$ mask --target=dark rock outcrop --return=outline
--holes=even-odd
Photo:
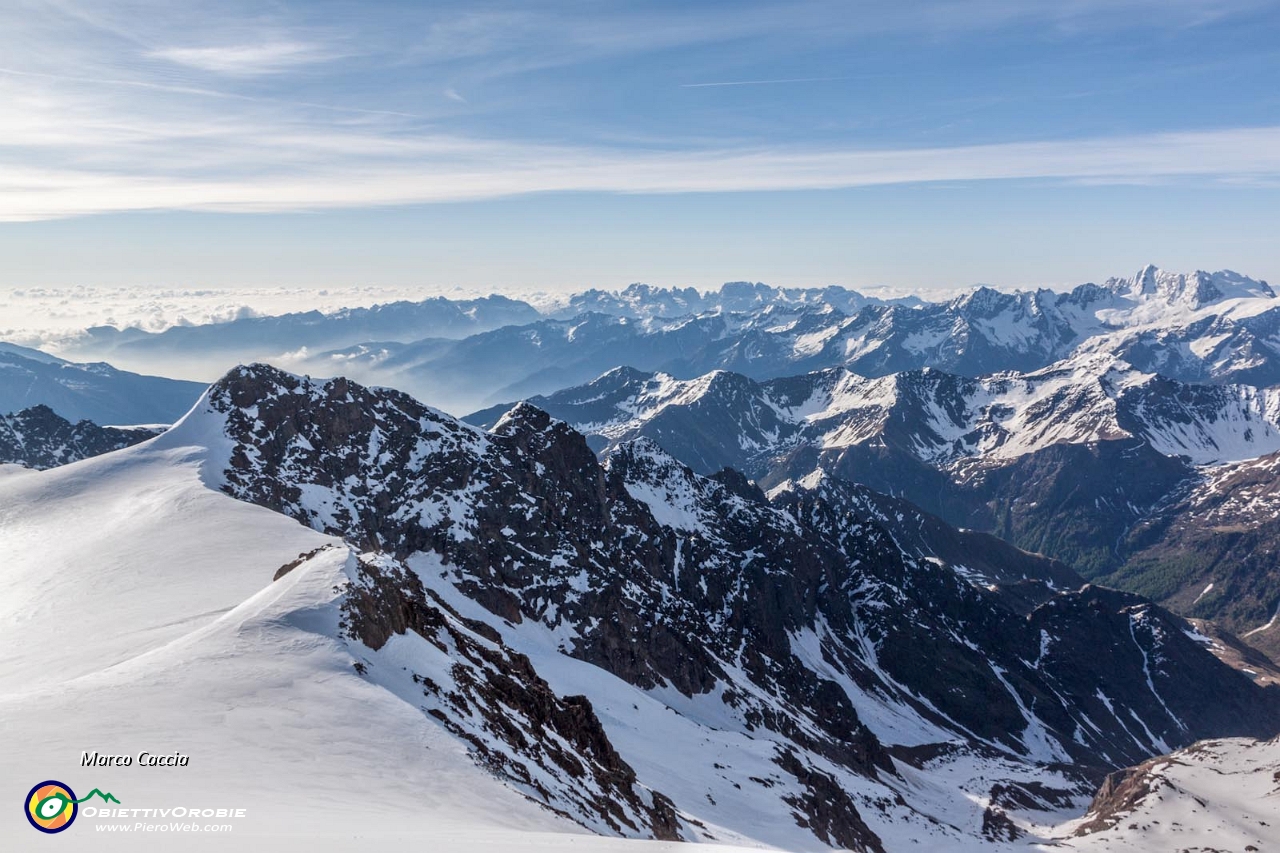
[[[527,657],[505,647],[496,632],[484,623],[464,618],[426,590],[415,574],[392,559],[361,559],[356,583],[350,584],[343,608],[346,630],[372,650],[381,649],[393,635],[411,632],[452,657],[452,686],[447,688],[414,672],[410,678],[442,706],[427,711],[471,747],[478,761],[536,796],[546,806],[577,820],[589,814],[617,833],[680,841],[679,822],[668,798],[654,792],[642,792],[633,769],[616,752],[586,696],[558,696],[537,673]],[[365,663],[362,674],[377,678],[378,670]]]
[[[164,430],[160,427],[127,428],[103,427],[84,419],[74,424],[59,416],[49,406],[39,405],[0,418],[0,463],[13,463],[36,469],[48,469],[117,450],[148,440]]]

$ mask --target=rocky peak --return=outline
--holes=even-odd
[[[968,293],[955,299],[952,304],[955,308],[963,310],[972,316],[988,318],[992,317],[1011,306],[1019,303],[1021,294],[1010,294],[985,285],[979,287]]]
[[[738,470],[726,467],[711,475],[710,479],[719,484],[736,496],[750,502],[763,505],[767,503],[767,498],[760,486]]]
[[[263,363],[253,363],[234,367],[211,387],[211,396],[217,399],[225,399],[228,406],[246,408],[255,405],[261,400],[270,399],[299,388],[304,382],[303,378]]]
[[[0,415],[0,463],[16,464],[35,469],[53,468],[141,443],[163,432],[164,427],[102,427],[88,420],[82,420],[74,424],[60,416],[48,406],[37,405],[9,415]]]
[[[526,401],[522,401],[515,404],[502,415],[490,430],[493,434],[504,437],[545,433],[551,430],[554,420],[545,411]]]
[[[721,287],[719,293],[724,303],[733,306],[728,310],[738,310],[750,304],[769,302],[776,294],[775,288],[759,282],[738,281],[724,283]]]
[[[1118,294],[1131,297],[1154,299],[1170,305],[1181,305],[1196,309],[1227,299],[1264,297],[1275,298],[1275,293],[1266,282],[1254,280],[1233,271],[1225,270],[1213,273],[1198,271],[1188,274],[1170,272],[1149,264],[1132,277],[1125,279],[1114,278],[1107,281],[1104,287]]]

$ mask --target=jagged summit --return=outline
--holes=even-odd
[[[930,576],[927,562],[904,574],[903,564],[917,562],[865,515],[856,539],[822,507],[829,498],[818,494],[782,508],[745,498],[724,483],[699,476],[650,440],[620,442],[600,465],[580,435],[527,402],[513,407],[487,435],[428,411],[410,398],[336,379],[318,386],[255,365],[228,384],[228,434],[237,443],[227,472],[228,492],[282,511],[319,528],[404,558],[425,550],[440,554],[455,584],[509,620],[574,626],[566,650],[641,686],[669,685],[691,698],[732,676],[721,661],[743,630],[763,643],[751,677],[790,698],[792,712],[818,720],[812,685],[776,632],[807,630],[820,611],[828,623],[852,618],[850,599],[814,597],[818,589],[849,591],[872,582],[897,601],[909,600],[905,578]],[[1044,755],[1057,754],[1130,755],[1120,744],[1082,748],[1068,736]],[[617,653],[633,644],[642,624],[661,628],[662,642],[644,655]],[[979,589],[948,570],[939,576],[935,596]],[[983,727],[972,711],[957,706],[934,724]],[[620,602],[610,590],[630,589],[624,610],[646,614],[642,623],[618,619]],[[923,610],[894,630],[929,631],[930,619]],[[920,683],[938,707],[951,707],[952,699]],[[256,398],[236,396],[245,379],[258,388]],[[994,599],[964,606],[1004,608]],[[876,750],[869,740],[859,753],[872,757]],[[1012,739],[1010,748],[1028,749],[1025,739]],[[791,739],[790,722],[774,732]],[[896,678],[914,680],[905,669]]]
[[[86,419],[73,423],[61,417],[49,406],[37,405],[9,415],[0,415],[0,463],[16,464],[35,469],[48,469],[107,453],[151,439],[165,430],[164,426],[151,426],[126,428],[100,426]]]
[[[505,412],[489,431],[498,434],[506,434],[522,429],[532,429],[538,431],[543,431],[553,426],[553,418],[543,410],[526,401],[519,401]]]
[[[942,464],[964,459],[1009,460],[1059,444],[1079,444],[1138,437],[1166,456],[1187,458],[1197,465],[1237,461],[1280,450],[1280,397],[1275,392],[1241,385],[1197,386],[1143,371],[1113,356],[1093,352],[1028,373],[1009,372],[973,379],[928,367],[870,379],[840,367],[761,382],[724,370],[682,381],[667,374],[616,369],[585,385],[532,401],[608,444],[647,434],[707,474],[725,465],[760,470],[760,461],[803,445],[832,450],[879,441],[896,446],[920,460]],[[467,417],[470,422],[489,424],[502,406]]]
[[[1140,299],[1156,299],[1170,305],[1181,305],[1197,309],[1228,299],[1257,298],[1276,299],[1275,291],[1264,281],[1255,280],[1230,270],[1223,270],[1213,273],[1198,271],[1189,274],[1166,271],[1154,265],[1147,265],[1131,278],[1109,278],[1102,286],[1117,295]]]

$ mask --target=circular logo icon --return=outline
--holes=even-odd
[[[38,784],[32,788],[26,798],[25,811],[28,820],[34,828],[46,833],[58,833],[69,827],[76,818],[78,811],[75,795],[69,787],[60,782],[50,780]]]

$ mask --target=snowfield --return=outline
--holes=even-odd
[[[1110,819],[1115,828],[1071,839],[1068,847],[1085,851],[1223,850],[1240,851],[1265,851],[1274,849],[1280,840],[1280,738],[1262,742],[1244,739],[1203,741],[1194,746],[1148,762],[1137,775],[1136,797]],[[1079,828],[1095,820],[1096,814],[1070,825]]]

